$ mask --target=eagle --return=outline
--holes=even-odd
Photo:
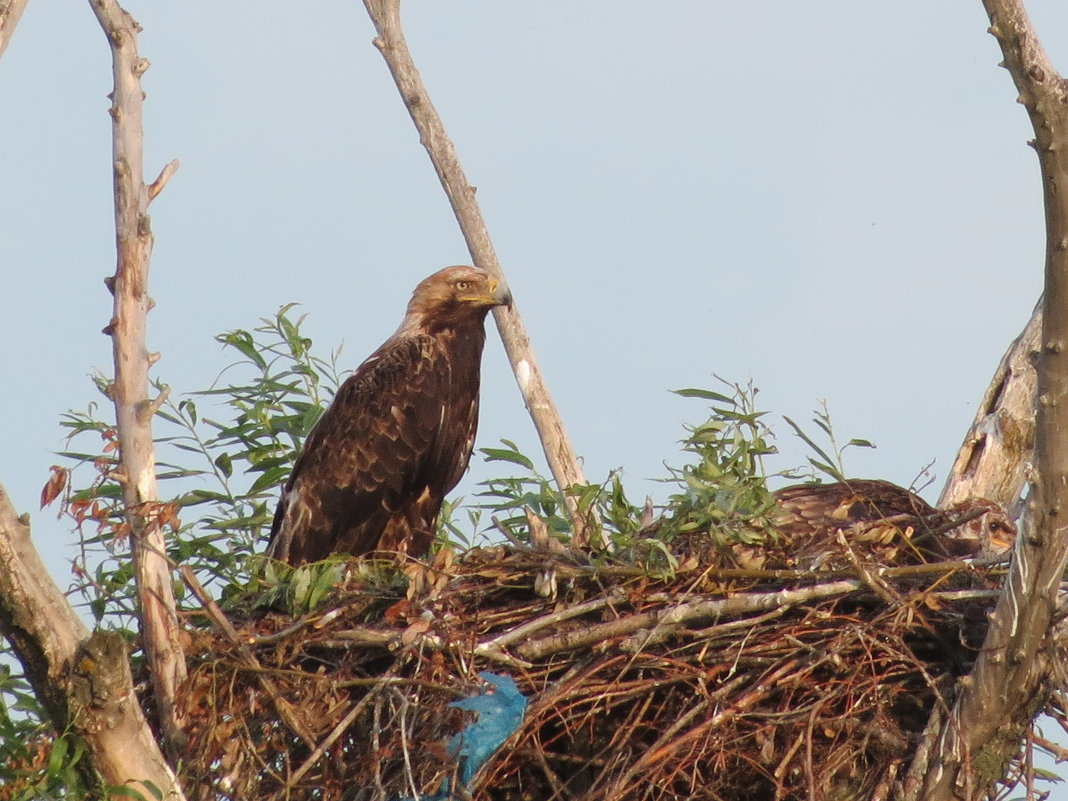
[[[359,555],[389,551],[415,557],[425,556],[432,544],[442,500],[461,478],[472,454],[478,419],[481,356],[485,340],[484,320],[491,308],[511,305],[511,295],[505,282],[471,266],[451,266],[430,275],[415,288],[400,327],[341,384],[333,400],[306,439],[283,490],[273,521],[267,553],[270,557],[294,565],[317,561],[335,553]]]
[[[867,555],[876,555],[889,562],[911,562],[950,558],[988,558],[1002,555],[1012,547],[1016,534],[1015,524],[1000,505],[985,499],[970,499],[946,509],[936,509],[913,492],[884,480],[854,479],[826,484],[800,484],[786,487],[772,493],[777,507],[776,527],[795,564],[811,566],[825,564],[835,550],[834,537],[841,530],[851,546],[857,546]]]

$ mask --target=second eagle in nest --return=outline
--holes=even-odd
[[[946,509],[936,509],[913,492],[883,480],[856,479],[832,484],[801,484],[786,487],[775,492],[775,527],[779,534],[778,543],[765,550],[766,565],[818,569],[842,567],[851,560],[850,555],[884,564],[906,564],[964,558],[990,559],[1004,554],[1014,545],[1016,525],[1000,505],[984,499],[971,499]]]

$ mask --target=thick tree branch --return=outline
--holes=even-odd
[[[409,51],[400,22],[399,0],[363,0],[378,33],[374,43],[384,58],[451,204],[475,265],[495,276],[503,278],[503,272],[475,196],[476,190],[468,182],[455,149],[431,100]],[[501,307],[494,309],[494,317],[518,384],[541,441],[550,469],[560,489],[586,483],[563,423],[539,368],[518,310],[515,306],[509,309]],[[572,498],[567,496],[574,528],[573,543],[581,547],[587,543],[589,527]]]
[[[141,608],[141,632],[156,695],[164,737],[172,753],[184,740],[173,709],[177,686],[186,675],[169,565],[166,558],[164,537],[157,520],[158,498],[151,419],[157,407],[149,397],[149,368],[153,360],[146,348],[146,320],[153,303],[148,294],[147,282],[153,241],[148,210],[151,193],[144,180],[142,107],[144,98],[140,78],[150,64],[137,54],[136,39],[140,26],[115,0],[90,0],[90,5],[106,35],[112,52],[114,87],[112,98],[114,187],[117,254],[117,273],[106,283],[114,295],[114,315],[106,330],[112,336],[115,370],[112,395],[116,410],[121,463],[118,476],[122,482],[125,508],[132,533],[133,557]],[[161,187],[172,170],[165,170],[155,184]]]
[[[0,0],[0,57],[2,57],[6,48],[9,43],[14,30],[27,4],[27,0]]]
[[[1036,361],[1042,324],[1041,300],[1022,332],[1012,343],[1000,362],[979,406],[974,420],[961,446],[938,503],[939,507],[946,508],[971,498],[981,497],[997,502],[1017,513],[1024,485],[1033,474],[1035,423]]]
[[[1041,337],[1037,369],[1036,462],[1038,477],[1029,512],[1025,517],[1002,596],[993,614],[984,646],[971,677],[954,704],[924,781],[923,799],[971,798],[985,792],[988,782],[1001,776],[1009,755],[1006,731],[1020,732],[1042,705],[1048,662],[1043,654],[1068,553],[1068,88],[1047,58],[1020,0],[984,0],[994,34],[1033,126],[1042,179],[1047,239]]]
[[[158,788],[167,801],[182,801],[183,796],[135,699],[125,643],[119,634],[98,632],[92,636],[56,586],[33,545],[27,520],[18,516],[4,490],[0,486],[0,633],[7,638],[57,732],[71,728],[85,740],[92,767],[108,785],[123,786],[139,792],[146,798],[156,797],[150,787]]]
[[[28,519],[17,515],[7,494],[0,487],[0,626],[23,666],[27,676],[58,730],[63,730],[68,723],[64,686],[67,682],[67,671],[79,643],[88,638],[89,632],[71,608],[45,568],[31,541]]]

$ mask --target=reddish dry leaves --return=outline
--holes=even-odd
[[[91,463],[96,472],[95,480],[85,489],[76,491],[72,485],[70,469],[55,465],[51,466],[51,475],[41,491],[40,501],[42,509],[61,498],[62,504],[60,515],[67,514],[79,529],[87,522],[95,522],[98,535],[108,530],[112,539],[120,543],[129,538],[132,529],[125,515],[120,501],[100,491],[105,484],[119,480],[117,454],[119,447],[116,429],[108,428],[99,432],[103,442],[100,455],[92,459]],[[154,501],[143,505],[136,512],[150,524],[176,532],[180,529],[179,506],[177,502]]]
[[[40,497],[40,508],[43,509],[54,501],[64,490],[67,486],[69,477],[69,470],[53,464],[50,469],[51,473],[50,477],[42,489]]]
[[[5,781],[0,783],[0,801],[14,801],[37,796],[35,791],[40,785],[40,780],[45,774],[56,742],[52,734],[42,734],[24,745],[20,755],[12,757],[4,766]]]

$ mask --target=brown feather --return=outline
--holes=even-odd
[[[401,327],[341,385],[332,403],[307,438],[284,490],[272,526],[268,555],[293,564],[317,561],[333,553],[363,554],[378,551],[393,551],[415,556],[424,556],[432,543],[442,501],[466,471],[477,427],[481,355],[485,339],[484,318],[493,306],[511,303],[507,289],[483,272],[469,267],[450,267],[427,278],[416,288]]]
[[[1002,554],[1011,547],[1015,537],[1015,526],[1002,507],[984,499],[972,499],[946,509],[937,509],[909,490],[881,480],[853,479],[844,483],[790,485],[773,493],[778,507],[777,528],[790,563],[802,566],[827,564],[837,550],[836,532],[843,531],[852,547],[883,562],[894,562],[978,556],[984,557]]]

